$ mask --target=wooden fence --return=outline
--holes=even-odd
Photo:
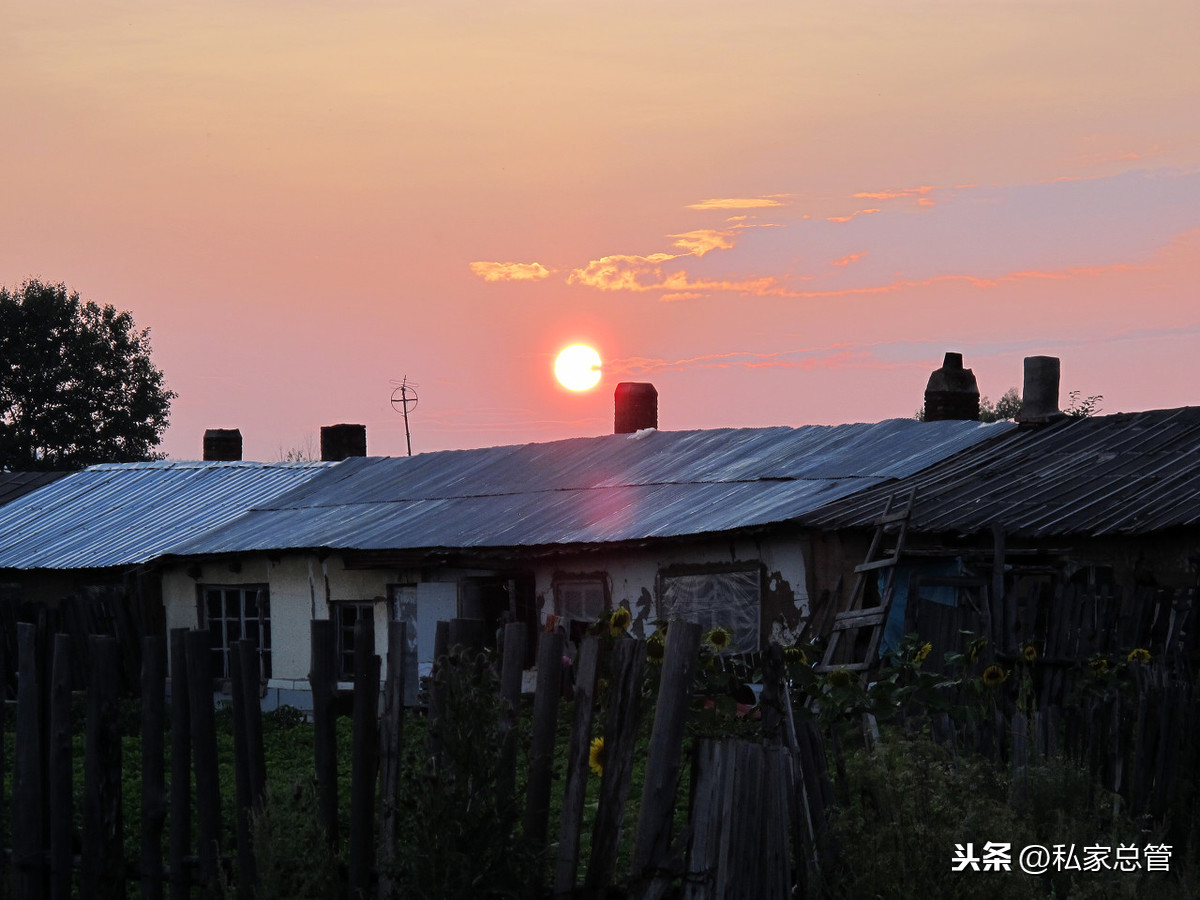
[[[510,794],[524,786],[522,836],[542,849],[543,865],[530,871],[529,896],[592,897],[620,882],[636,897],[657,898],[682,879],[686,897],[790,897],[820,863],[822,830],[832,798],[819,735],[811,723],[794,724],[780,665],[764,691],[761,741],[699,741],[693,759],[685,759],[685,726],[700,643],[701,627],[681,622],[670,627],[654,711],[637,821],[627,822],[647,654],[645,642],[625,637],[603,648],[595,636],[583,640],[574,669],[574,713],[565,759],[556,759],[557,719],[562,705],[563,637],[541,634],[527,754],[518,753],[518,713],[526,635],[523,624],[506,627],[500,666],[500,694],[507,702],[504,738],[498,748],[508,772],[495,789]],[[146,637],[141,648],[141,807],[122,807],[122,748],[118,726],[118,643],[104,636],[89,639],[82,830],[75,834],[71,716],[71,641],[61,634],[49,642],[49,667],[40,656],[36,625],[17,626],[18,680],[9,871],[0,883],[16,897],[120,897],[136,881],[144,898],[208,896],[232,881],[240,896],[251,896],[257,877],[250,815],[264,803],[268,778],[294,780],[296,772],[268,772],[264,760],[258,655],[252,641],[237,642],[231,657],[237,846],[225,846],[208,632],[173,630],[170,640],[170,709],[163,701],[168,655],[163,638]],[[404,728],[404,623],[391,623],[387,637],[387,676],[380,699],[380,659],[376,654],[370,620],[356,626],[350,813],[345,887],[350,897],[390,896],[388,874],[403,803],[401,750]],[[329,621],[312,622],[313,760],[320,818],[331,844],[339,841],[335,634]],[[601,666],[605,671],[605,763],[594,817],[584,816],[589,754]],[[438,649],[480,643],[479,623],[458,620],[438,625]],[[135,861],[126,855],[124,819],[139,820],[140,853]],[[447,713],[435,679],[427,709],[432,723]],[[678,810],[678,787],[688,765],[693,789],[685,811]],[[624,830],[632,836],[630,862],[618,868]],[[551,821],[553,792],[562,793],[561,818]],[[517,779],[516,763],[522,755],[529,761],[523,779]],[[169,774],[164,764],[167,735],[171,742]]]

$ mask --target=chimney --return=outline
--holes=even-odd
[[[964,420],[978,420],[980,395],[976,379],[971,369],[964,369],[962,353],[946,352],[942,367],[931,374],[925,391],[925,421]]]
[[[240,461],[242,457],[242,437],[239,429],[207,429],[203,436],[203,461]]]
[[[367,456],[366,445],[366,429],[364,425],[354,424],[339,424],[328,426],[323,426],[320,430],[321,461],[340,461],[349,457],[363,457]]]
[[[643,429],[658,427],[658,392],[651,383],[639,383],[624,382],[616,384],[615,393],[614,434],[631,434]]]
[[[1021,410],[1019,420],[1022,424],[1043,424],[1063,416],[1059,409],[1060,371],[1060,358],[1045,356],[1035,356],[1024,358],[1024,379]]]

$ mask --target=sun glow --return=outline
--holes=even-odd
[[[595,386],[599,381],[601,374],[601,360],[596,350],[586,345],[578,344],[569,346],[560,352],[555,361],[554,369],[556,377],[563,386],[573,391],[585,391]]]

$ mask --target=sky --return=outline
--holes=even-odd
[[[1021,383],[1023,356],[1060,356],[1063,394],[1100,395],[1104,413],[1200,404],[1200,67],[1194,62],[1200,3],[1034,0],[860,0],[856,2],[363,2],[5,2],[0,3],[0,285],[37,278],[132,312],[176,396],[162,448],[172,459],[198,458],[205,428],[240,428],[247,458],[269,460],[316,449],[322,424],[364,423],[372,456],[406,453],[404,422],[389,400],[403,378],[420,397],[410,419],[414,453],[610,433],[616,383],[648,380],[658,388],[660,428],[827,424],[912,416],[945,351],[960,351],[990,399]],[[591,344],[604,360],[598,387],[574,394],[553,380],[553,358],[565,345]]]

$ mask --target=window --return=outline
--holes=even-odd
[[[262,677],[271,678],[271,645],[269,591],[266,585],[248,585],[222,586],[210,585],[201,587],[201,601],[200,608],[202,627],[208,628],[213,658],[213,674],[218,678],[231,678],[230,651],[233,642],[245,639],[254,641],[258,647]]]
[[[360,619],[374,620],[374,604],[370,602],[358,603],[338,602],[331,605],[337,637],[338,677],[339,681],[352,681],[354,677],[354,668],[355,626]]]
[[[602,576],[566,576],[554,580],[555,611],[566,627],[569,638],[578,641],[585,630],[605,614],[610,604],[607,587],[607,579]]]
[[[760,647],[761,619],[761,573],[759,567],[719,571],[699,568],[688,570],[681,567],[660,574],[660,615],[668,621],[676,619],[698,623],[707,631],[718,626],[731,630],[733,634],[732,652],[756,652]]]

